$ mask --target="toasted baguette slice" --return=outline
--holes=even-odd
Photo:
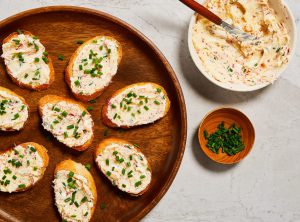
[[[99,96],[103,91],[110,83],[112,79],[117,72],[118,66],[121,60],[122,56],[122,50],[121,45],[118,41],[111,37],[107,36],[97,36],[83,43],[75,52],[70,59],[66,72],[65,78],[67,83],[71,89],[74,96],[80,100],[84,101],[88,101],[93,99]]]
[[[22,33],[14,32],[4,39],[2,47],[3,55],[2,53],[6,67],[7,73],[11,78],[13,82],[22,87],[29,89],[38,91],[47,89],[51,85],[54,80],[54,70],[53,65],[51,59],[39,39],[28,31],[22,31]]]
[[[27,190],[34,186],[43,176],[47,166],[48,166],[49,159],[46,148],[36,143],[32,142],[27,142],[8,149],[0,152],[0,179],[1,177],[0,186],[0,191],[5,192],[19,192]]]
[[[92,118],[90,114],[83,105],[73,100],[66,98],[54,95],[48,95],[40,99],[39,104],[39,112],[42,118],[42,124],[45,129],[51,133],[52,133],[55,138],[69,147],[77,150],[82,151],[86,149],[91,145],[93,138],[93,128],[94,124]]]
[[[150,165],[143,153],[131,143],[121,139],[115,138],[109,138],[104,140],[96,147],[95,154],[95,161],[98,167],[105,176],[116,186],[121,190],[128,193],[133,196],[138,196],[144,194],[149,188],[151,181],[152,175]]]
[[[12,91],[6,88],[2,87],[0,87],[0,130],[3,131],[17,131],[22,129],[25,125],[28,120],[29,116],[29,107],[25,101],[25,99]]]
[[[130,128],[141,125],[152,123],[157,120],[163,118],[167,113],[170,107],[170,101],[164,88],[157,84],[149,82],[143,82],[130,85],[118,90],[108,99],[107,103],[103,106],[102,113],[102,120],[104,124],[110,127]]]
[[[56,165],[54,174],[55,178],[53,182],[54,186],[55,198],[55,203],[62,218],[66,221],[71,222],[75,222],[79,221],[86,222],[90,221],[94,213],[97,201],[97,195],[96,186],[93,178],[90,172],[81,164],[71,160],[65,160]],[[77,215],[75,217],[71,215]]]

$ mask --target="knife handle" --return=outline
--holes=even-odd
[[[180,0],[181,2],[201,15],[214,23],[218,25],[221,25],[222,21],[222,19],[218,16],[209,10],[205,7],[193,0]]]

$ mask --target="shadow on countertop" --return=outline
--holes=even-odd
[[[192,142],[192,151],[194,155],[193,155],[194,157],[203,168],[204,166],[204,168],[214,172],[223,172],[231,169],[237,166],[239,164],[232,164],[228,165],[224,164],[220,164],[215,162],[205,155],[205,153],[201,150],[200,145],[198,139],[198,129],[193,133]]]
[[[253,99],[259,95],[269,87],[266,87],[262,89],[250,92],[237,92],[224,89],[216,85],[208,80],[198,69],[194,63],[190,55],[188,45],[188,31],[189,23],[186,23],[186,25],[182,32],[181,37],[181,42],[179,51],[178,62],[180,64],[180,68],[184,78],[185,78],[194,90],[207,99],[216,102],[223,104],[234,104],[244,102]]]

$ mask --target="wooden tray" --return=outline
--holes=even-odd
[[[2,58],[0,66],[0,85],[8,88],[23,96],[30,106],[30,121],[20,133],[8,133],[0,132],[0,149],[2,150],[15,144],[32,141],[42,144],[47,148],[50,158],[50,163],[42,180],[31,190],[21,193],[14,194],[0,193],[0,221],[61,221],[54,203],[54,195],[52,187],[53,173],[55,165],[62,160],[69,158],[84,164],[88,163],[92,164],[91,172],[97,185],[98,197],[97,207],[92,221],[137,221],[146,215],[158,202],[166,192],[174,179],[182,159],[185,146],[187,129],[185,103],[179,83],[172,69],[167,61],[157,48],[141,33],[126,23],[108,14],[90,9],[66,6],[55,6],[29,10],[11,17],[0,22],[0,42],[8,35],[19,28],[27,30],[38,36],[46,48],[53,61],[56,75],[56,79],[54,83],[47,91],[35,92],[17,87],[7,76]],[[95,138],[91,147],[84,152],[78,152],[69,149],[57,141],[41,127],[41,121],[37,111],[37,104],[40,98],[48,94],[53,94],[70,97],[74,99],[64,80],[64,70],[71,55],[77,47],[77,40],[86,40],[97,35],[109,35],[115,37],[123,46],[124,55],[117,74],[112,83],[105,91],[95,104],[86,103],[85,105],[94,107],[92,114],[95,124]],[[102,106],[107,98],[116,90],[126,85],[141,81],[151,81],[162,85],[168,92],[171,102],[171,108],[167,116],[154,124],[125,131],[107,129],[101,122],[100,114]],[[150,189],[141,197],[131,197],[113,187],[97,170],[92,156],[94,148],[103,138],[107,137],[107,131],[109,136],[122,138],[139,145],[151,164],[153,171],[153,179]],[[65,56],[65,61],[60,61],[57,57],[61,54]],[[108,207],[101,209],[103,203]]]

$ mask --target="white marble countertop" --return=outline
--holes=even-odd
[[[187,221],[202,221],[223,222],[227,221],[248,222],[280,222],[293,222],[300,221],[300,159],[300,119],[299,115],[300,111],[300,41],[298,41],[295,55],[289,67],[275,84],[260,91],[248,93],[236,93],[223,90],[211,84],[198,72],[189,55],[187,44],[187,35],[188,23],[193,12],[175,0],[15,0],[0,0],[0,20],[27,9],[52,5],[74,5],[88,7],[107,12],[120,18],[140,30],[155,43],[167,58],[174,69],[181,84],[186,101],[188,117],[188,135],[186,149],[181,167],[170,189],[160,202],[146,217],[144,221],[164,222]],[[239,164],[231,166],[218,165],[206,158],[199,148],[196,133],[199,122],[205,114],[212,109],[222,105],[228,105],[239,109],[246,113],[254,124],[256,131],[256,143],[248,157]],[[288,4],[294,13],[297,25],[297,30],[300,30],[300,0],[287,0]]]

